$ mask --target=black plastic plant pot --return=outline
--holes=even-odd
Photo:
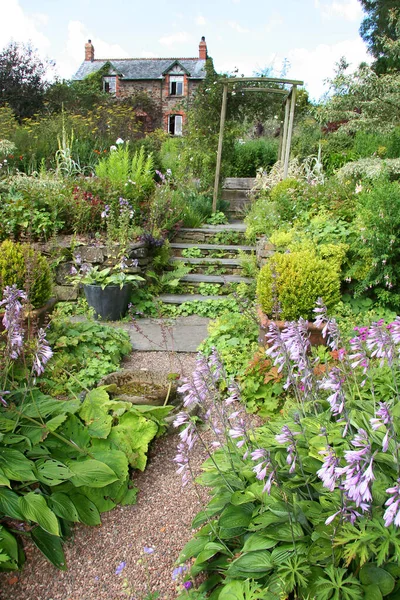
[[[103,290],[101,286],[93,285],[84,285],[84,291],[87,302],[95,311],[96,317],[105,320],[113,321],[121,319],[125,314],[127,310],[130,298],[132,286],[131,284],[126,284],[121,288],[117,285],[112,285],[106,286]]]

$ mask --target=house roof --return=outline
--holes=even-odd
[[[91,61],[84,61],[81,65],[76,73],[73,77],[74,80],[82,80],[87,76],[97,71],[107,63],[111,64],[110,72],[115,72],[121,75],[124,80],[136,80],[163,79],[163,74],[178,63],[184,68],[190,78],[195,79],[202,79],[206,76],[205,69],[205,60],[197,58],[154,58],[148,59],[134,58],[132,59],[98,59]]]

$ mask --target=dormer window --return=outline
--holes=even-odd
[[[173,75],[175,76],[170,76],[170,87],[169,91],[171,96],[182,96],[183,94],[183,89],[184,77],[182,76],[177,76]]]
[[[103,91],[112,95],[114,94],[115,96],[116,92],[116,76],[106,76],[108,77],[103,77]]]

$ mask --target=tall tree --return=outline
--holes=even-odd
[[[0,52],[0,105],[9,105],[12,109],[15,115],[18,120],[32,116],[42,108],[44,93],[47,85],[45,78],[47,67],[38,56],[31,46],[12,42]]]
[[[391,51],[392,44],[398,44],[400,37],[400,30],[399,23],[400,17],[399,0],[359,0],[366,15],[360,26],[360,34],[362,38],[366,43],[369,51],[376,60],[373,66],[376,73],[380,74],[395,70],[400,70],[400,58],[399,53]]]

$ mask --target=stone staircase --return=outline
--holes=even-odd
[[[159,299],[166,303],[177,304],[195,300],[202,301],[223,299],[233,290],[236,284],[244,283],[248,284],[254,281],[250,278],[243,276],[241,263],[239,259],[239,250],[246,253],[255,253],[255,247],[244,244],[245,225],[240,222],[236,222],[223,225],[206,225],[200,228],[182,228],[170,244],[173,255],[170,261],[170,268],[172,269],[181,263],[191,267],[191,271],[180,279],[180,293],[174,294],[160,294]]]

